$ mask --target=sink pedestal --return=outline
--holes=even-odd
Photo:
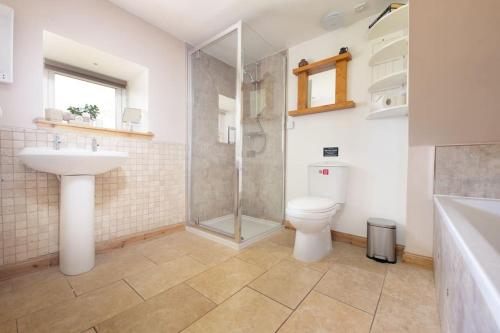
[[[60,182],[61,187],[60,212],[59,260],[59,267],[61,272],[67,275],[77,275],[91,270],[95,264],[95,246],[94,223],[95,199],[95,176],[89,175],[63,176]]]

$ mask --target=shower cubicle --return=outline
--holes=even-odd
[[[235,248],[241,248],[281,228],[284,219],[285,123],[286,54],[276,49],[244,23],[239,22],[189,53],[189,78],[187,212],[188,230],[211,238],[215,238]]]

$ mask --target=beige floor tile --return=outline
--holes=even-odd
[[[395,297],[399,298],[405,301],[419,304],[434,305],[436,304],[435,286],[434,285],[433,272],[429,270],[412,265],[406,264],[398,264],[389,267],[384,285],[383,293]]]
[[[364,312],[337,301],[327,296],[312,291],[280,329],[279,333],[328,332],[369,332],[372,320],[372,316]]]
[[[65,278],[56,278],[50,280],[39,282],[35,282],[32,284],[19,284],[17,287],[14,282],[12,289],[8,292],[0,294],[0,322],[11,319],[15,319],[41,309],[45,307],[60,303],[74,298],[74,294]]]
[[[250,284],[250,287],[291,308],[295,309],[300,302],[321,278],[323,274],[314,270],[309,269],[288,260],[283,260]]]
[[[161,242],[155,241],[147,244],[147,245],[140,249],[140,253],[151,260],[158,264],[164,263],[178,258],[188,253],[185,249],[175,247],[168,243]]]
[[[51,268],[42,269],[36,272],[24,275],[19,276],[11,279],[12,285],[14,289],[22,288],[27,286],[52,280],[65,277],[65,275],[60,272],[58,267],[49,267]]]
[[[424,305],[415,303],[411,304],[398,298],[383,294],[380,301],[372,328],[372,332],[378,333],[389,332],[410,332],[419,333],[423,332],[427,333],[440,332],[438,314],[436,305]]]
[[[142,303],[96,326],[99,333],[112,333],[116,332],[125,333],[136,333],[140,332],[155,333],[155,332],[162,333],[179,332],[201,317],[217,305],[193,289],[185,284],[181,284]]]
[[[0,323],[0,333],[17,333],[17,329],[16,322],[15,320],[11,320],[3,323]]]
[[[295,259],[295,258],[292,253],[287,259],[288,260],[296,263],[297,264],[310,269],[316,270],[316,271],[324,273],[328,271],[332,264],[332,258],[329,256],[318,262],[305,262]]]
[[[210,242],[209,244],[205,244],[192,248],[189,252],[189,256],[202,263],[209,266],[213,266],[225,261],[238,254],[238,251],[235,250],[223,245],[218,244],[214,242]]]
[[[281,246],[271,242],[259,242],[258,244],[242,251],[237,257],[238,258],[244,261],[258,266],[264,269],[268,269],[279,262],[285,257],[289,257],[292,251],[290,248]]]
[[[79,295],[103,287],[119,280],[127,276],[129,276],[156,266],[153,262],[141,255],[132,251],[124,249],[120,249],[112,252],[97,256],[96,261],[96,265],[90,272],[75,276],[68,277],[69,282],[77,295]]]
[[[89,328],[91,329],[88,329],[82,332],[83,333],[96,333],[96,330],[93,328]]]
[[[0,281],[0,295],[4,293],[12,291],[13,288],[11,280],[2,280],[4,281]]]
[[[341,242],[333,242],[333,250],[329,262],[335,262],[345,264],[376,273],[385,274],[388,267],[392,264],[381,263],[373,260],[366,257],[366,248],[360,247],[345,243]]]
[[[145,270],[130,276],[124,279],[140,294],[146,299],[158,294],[200,273],[208,268],[208,267],[187,256],[184,256],[179,258]]]
[[[295,239],[295,231],[291,229],[286,229],[285,227],[285,229],[266,239],[266,241],[269,241],[282,246],[289,247],[293,248]]]
[[[374,314],[382,288],[384,281],[384,275],[360,269],[356,267],[340,264],[334,264],[314,289],[319,292],[362,310]]]
[[[142,302],[142,300],[124,281],[120,281],[113,284],[86,294],[72,300],[49,307],[21,318],[18,321],[18,333],[31,332],[43,333],[72,332],[80,332],[94,326],[98,323],[108,319]]]
[[[227,261],[220,264],[204,272],[190,280],[187,283],[192,287],[218,304],[222,303],[226,299],[235,293],[247,284],[264,272],[260,267],[245,262],[236,258],[232,258]]]
[[[183,332],[221,333],[219,332],[244,333],[257,333],[275,332],[286,318],[290,315],[291,310],[280,304],[248,288],[244,288],[221,305],[196,322]]]

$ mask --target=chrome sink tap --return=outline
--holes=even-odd
[[[59,150],[60,148],[61,140],[59,135],[57,134],[55,134],[53,140],[53,147],[55,150]]]
[[[97,141],[95,137],[93,138],[92,139],[92,151],[95,152],[98,150],[99,144],[98,145]]]

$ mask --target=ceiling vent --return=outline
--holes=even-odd
[[[321,21],[322,26],[327,30],[333,30],[339,28],[343,23],[344,14],[338,11],[332,11],[323,16],[323,17]]]

